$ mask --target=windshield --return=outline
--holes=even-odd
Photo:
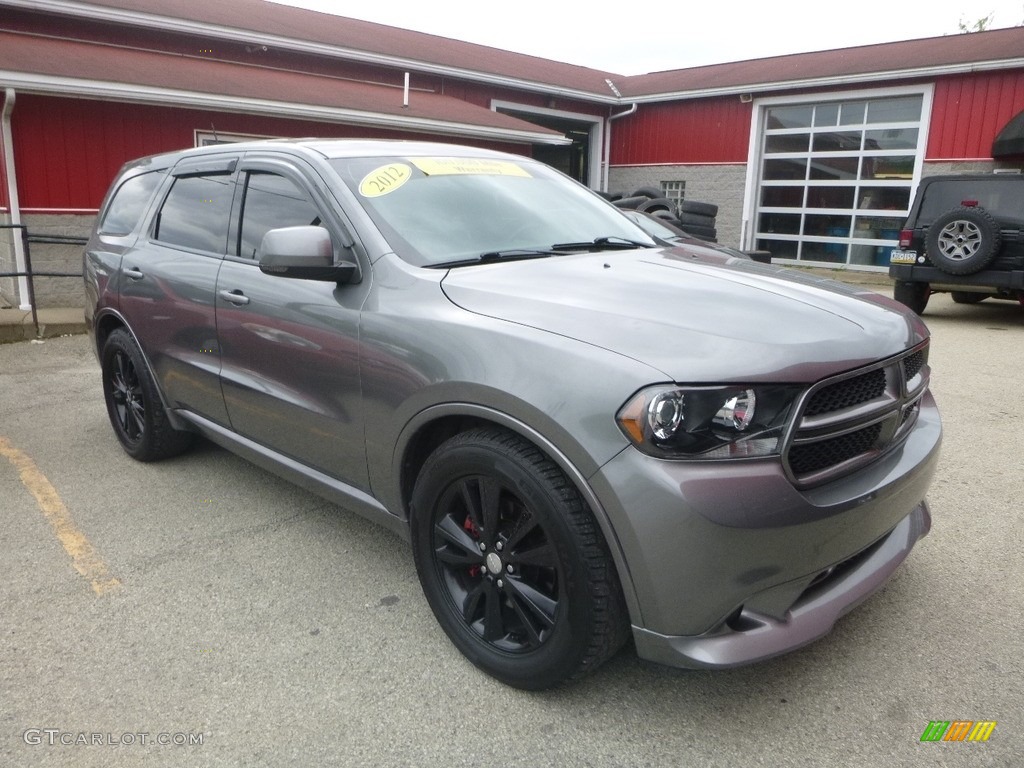
[[[641,248],[655,245],[651,238],[601,198],[551,168],[524,158],[377,157],[335,159],[331,163],[397,252],[404,260],[423,266],[482,261],[481,257],[532,255],[546,255],[561,243],[582,246],[589,243],[634,242]]]

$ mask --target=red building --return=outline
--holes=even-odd
[[[630,191],[640,186],[659,186],[669,195],[719,203],[719,240],[772,251],[778,261],[879,269],[921,176],[942,172],[1021,168],[1018,159],[992,157],[993,139],[1024,107],[1024,28],[813,53],[626,77],[424,34],[252,0],[165,2],[161,0],[0,0],[0,93],[2,100],[0,223],[26,225],[33,234],[85,234],[115,171],[128,159],[185,146],[255,137],[297,136],[426,138],[482,145],[538,157],[597,189]],[[73,246],[45,246],[32,249],[35,268],[76,269],[81,255]],[[78,280],[40,279],[39,305],[81,303]],[[0,273],[23,270],[21,239],[4,229],[0,233]],[[0,300],[20,307],[27,304],[24,280],[0,279]]]

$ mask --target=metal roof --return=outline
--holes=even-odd
[[[823,87],[871,81],[925,77],[983,69],[1024,67],[1024,28],[1020,27],[758,59],[652,73],[630,77],[394,27],[255,0],[92,0],[0,0],[0,4],[63,15],[228,39],[392,67],[396,67],[609,104],[694,98],[729,93],[758,92],[806,87]],[[622,93],[620,100],[608,80]]]
[[[272,69],[193,56],[142,50],[106,44],[64,40],[31,34],[0,32],[0,84],[30,92],[144,103],[184,105],[282,117],[299,118],[522,143],[567,144],[563,134],[456,98],[421,90],[410,91],[409,107],[403,106],[403,88],[299,72]]]
[[[615,81],[626,101],[649,101],[740,92],[759,92],[788,88],[829,86],[897,79],[908,79],[966,72],[1024,67],[1024,26],[996,30],[757,59],[639,75]]]

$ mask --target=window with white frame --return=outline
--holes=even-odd
[[[673,180],[671,181],[662,181],[661,186],[664,196],[673,202],[677,208],[680,203],[685,199],[685,180]]]
[[[915,93],[895,95],[765,106],[755,214],[756,248],[771,251],[775,259],[838,265],[885,266],[907,214],[924,154],[922,135],[924,94]]]

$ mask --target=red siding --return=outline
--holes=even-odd
[[[743,163],[747,161],[752,106],[733,97],[662,104],[640,104],[636,113],[612,123],[611,165],[675,163]]]
[[[990,158],[993,140],[1007,122],[1024,109],[1024,71],[1001,73],[983,73],[944,78],[936,82],[932,118],[926,160]]]
[[[25,95],[18,94],[12,120],[12,130],[21,209],[25,211],[97,209],[112,178],[124,162],[142,156],[194,146],[194,130],[209,131],[215,125],[217,132],[290,137],[308,136],[415,139],[444,141],[441,137],[371,128],[174,108]],[[491,142],[477,142],[459,138],[458,143],[471,144],[523,154],[525,147]]]

